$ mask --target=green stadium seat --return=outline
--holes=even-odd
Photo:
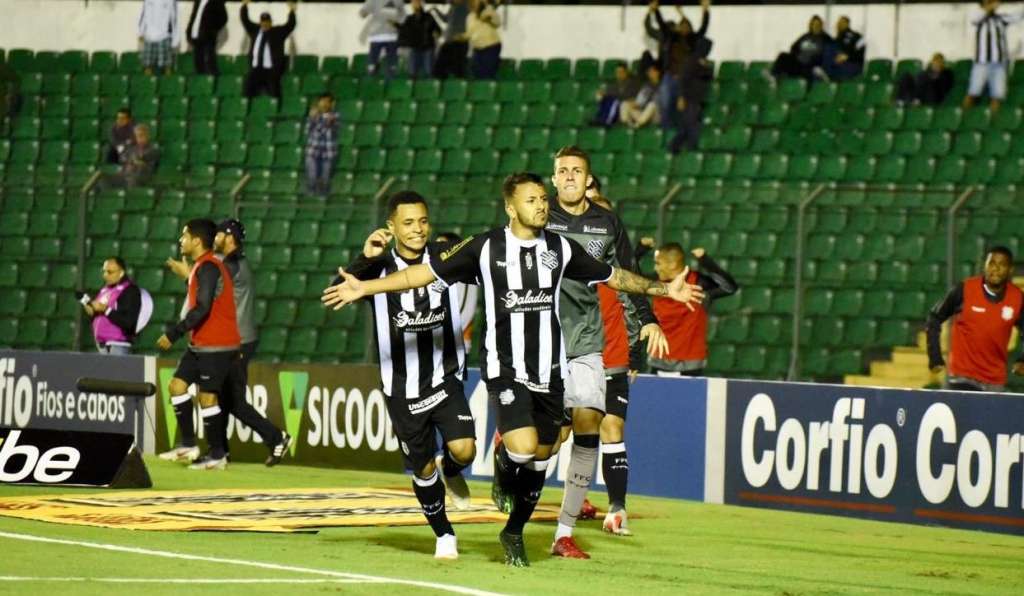
[[[955,139],[953,147],[953,154],[965,157],[972,157],[979,154],[981,151],[982,137],[980,132],[972,132],[962,131],[957,133]]]
[[[952,146],[952,137],[948,132],[942,131],[930,131],[923,136],[921,150],[924,154],[934,156],[941,156],[949,153]]]
[[[117,56],[114,52],[106,51],[97,51],[92,53],[89,66],[90,71],[97,74],[105,74],[117,72]]]
[[[216,95],[221,98],[234,97],[239,97],[243,96],[243,76],[228,74],[222,70],[222,74],[216,78]]]

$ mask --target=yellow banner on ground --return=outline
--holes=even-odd
[[[325,527],[422,525],[426,524],[418,502],[411,491],[373,488],[346,488],[342,489],[279,489],[269,490],[235,489],[188,491],[139,491],[78,495],[72,494],[0,499],[0,516],[68,524],[141,530],[290,532]],[[473,499],[470,509],[461,511],[449,506],[448,515],[453,523],[503,522],[507,516],[498,512],[488,499]],[[557,520],[558,508],[538,506],[532,520]]]

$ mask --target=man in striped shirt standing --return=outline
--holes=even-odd
[[[700,302],[703,291],[686,283],[683,274],[669,284],[653,281],[593,259],[577,242],[545,230],[550,206],[543,180],[534,173],[516,173],[506,178],[502,190],[509,225],[468,239],[440,254],[439,258],[411,266],[378,279],[362,281],[342,270],[343,283],[325,289],[322,302],[337,309],[365,296],[422,288],[439,281],[443,286],[479,280],[484,298],[485,328],[481,349],[482,374],[497,415],[497,425],[503,439],[496,458],[494,497],[512,503],[508,522],[499,536],[507,565],[528,566],[522,532],[540,497],[552,450],[558,438],[563,414],[564,377],[568,363],[558,315],[560,286],[564,277],[592,283],[606,282],[614,290],[657,296],[669,296],[681,302]]]
[[[1010,14],[999,12],[1000,0],[982,0],[981,10],[975,10],[969,21],[975,28],[975,57],[970,76],[968,92],[963,101],[963,108],[972,108],[987,87],[991,110],[998,110],[1006,96],[1008,63],[1010,58],[1007,40],[1007,26],[1024,20],[1024,13]]]

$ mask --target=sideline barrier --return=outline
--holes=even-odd
[[[630,493],[923,524],[1024,534],[1024,395],[874,388],[800,383],[642,377],[632,384],[626,441],[630,463]],[[295,437],[292,456],[297,463],[385,471],[402,470],[400,447],[387,416],[375,365],[251,364],[247,400]],[[157,382],[160,390],[151,442],[160,450],[172,443],[177,426],[164,394],[177,362],[153,358],[0,351],[0,424],[21,428],[134,432],[139,417],[130,398],[124,400],[125,416],[115,395],[93,398],[74,392],[74,380],[88,369],[104,370],[119,380]],[[470,370],[465,390],[475,419],[478,454],[468,472],[476,479],[490,479],[495,420],[477,370]],[[232,422],[229,428],[232,457],[238,461],[261,461],[266,452],[251,430]],[[56,413],[51,404],[85,403],[102,399],[118,404],[116,420],[98,420],[74,406],[68,418]],[[549,471],[549,484],[560,484],[567,470],[569,450],[565,448]],[[593,496],[597,504],[604,504],[598,487]],[[596,484],[603,485],[598,465]]]
[[[1024,534],[1024,498],[1021,430],[1024,425],[1024,400],[1020,395],[873,388],[787,383],[728,381],[725,418],[715,421],[725,432],[724,502],[885,520]]]
[[[147,399],[78,390],[75,383],[79,377],[101,375],[105,378],[119,381],[142,382],[146,376],[146,358],[141,356],[119,356],[65,352],[40,352],[0,349],[0,426],[11,428],[27,428],[72,431],[103,432],[133,435],[140,448],[151,450],[152,426],[152,410],[146,411]]]

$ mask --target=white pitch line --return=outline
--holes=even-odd
[[[320,575],[336,578],[356,580],[369,582],[399,584],[432,589],[471,596],[500,596],[500,594],[466,587],[440,583],[384,577],[278,564],[188,554],[99,543],[50,538],[32,535],[0,531],[0,537],[26,541],[65,545],[176,559],[208,562],[253,567],[273,570]]]
[[[37,577],[21,576],[0,576],[0,582],[64,582],[135,583],[186,584],[374,584],[387,582],[365,580],[333,578],[329,579],[258,579],[250,578],[246,579],[206,578],[131,578],[97,577],[49,577],[41,576]]]

